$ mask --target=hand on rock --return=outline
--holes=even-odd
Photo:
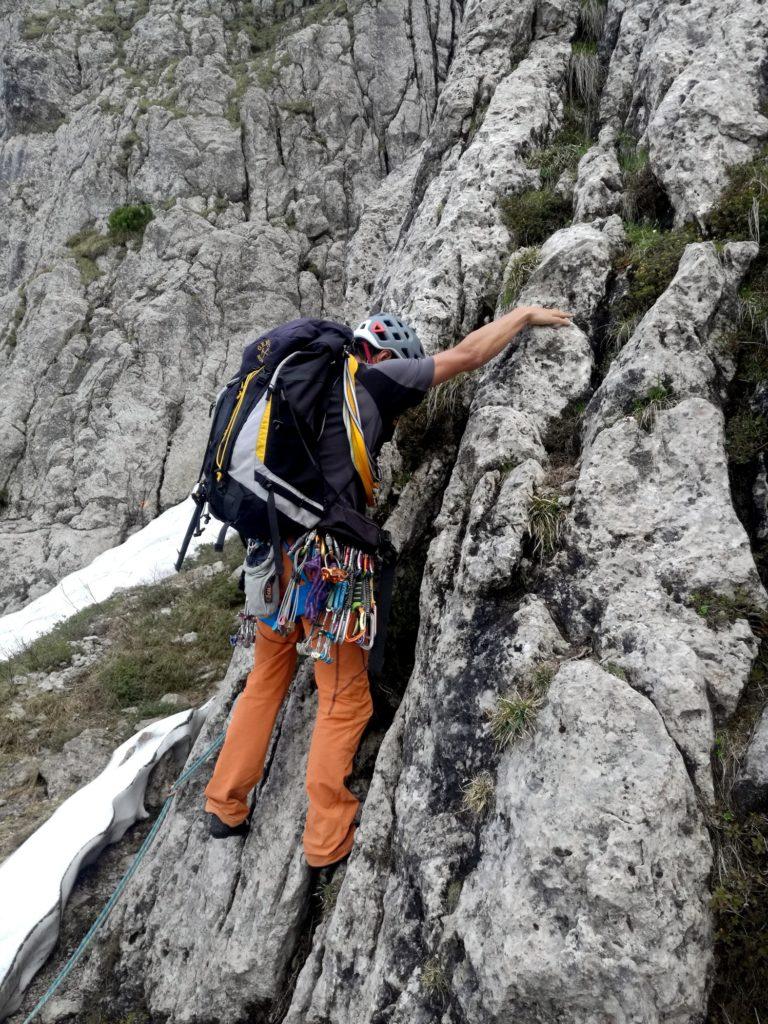
[[[558,327],[570,324],[573,314],[557,309],[549,309],[537,306],[525,307],[528,325],[533,326],[549,326]]]

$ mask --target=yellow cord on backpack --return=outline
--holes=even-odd
[[[236,397],[236,402],[224,433],[217,449],[215,463],[218,470],[223,469],[227,448],[240,412],[248,386],[253,377],[255,377],[259,371],[251,371],[244,379],[241,384]],[[218,473],[219,479],[222,474]]]
[[[355,377],[360,364],[351,354],[345,362],[343,388],[344,393],[343,416],[349,442],[352,461],[364,487],[367,506],[375,506],[379,482],[375,464],[367,448],[361,422],[355,387]]]
[[[256,458],[263,463],[266,455],[266,446],[269,429],[271,414],[272,394],[267,399],[265,409],[259,429],[257,438],[256,451]]]

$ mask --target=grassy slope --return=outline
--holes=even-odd
[[[243,598],[230,574],[242,559],[242,545],[234,538],[220,556],[207,547],[178,575],[158,583],[125,591],[83,611],[33,643],[13,660],[0,664],[0,781],[0,829],[0,859],[8,855],[54,810],[57,802],[49,799],[37,765],[44,756],[60,751],[66,742],[87,729],[102,729],[113,748],[133,733],[141,720],[172,713],[181,707],[198,705],[209,695],[224,672],[231,656],[230,636]],[[85,637],[95,637],[96,656],[77,666]],[[61,672],[62,688],[46,691],[39,688]],[[159,698],[172,692],[183,698],[183,705],[162,704]],[[198,636],[193,643],[183,643],[178,638],[193,632]]]

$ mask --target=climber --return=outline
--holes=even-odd
[[[571,313],[538,307],[520,307],[470,333],[454,347],[427,358],[416,332],[393,315],[380,313],[363,321],[354,332],[354,354],[359,363],[355,387],[362,429],[369,454],[375,459],[383,443],[391,437],[396,419],[407,409],[420,403],[428,389],[468,371],[479,369],[500,353],[526,326],[559,327],[570,323]],[[367,651],[353,642],[335,643],[328,657],[314,662],[319,707],[308,756],[306,779],[308,809],[303,837],[305,858],[310,867],[322,868],[345,860],[352,846],[360,801],[344,786],[372,709],[367,670]],[[275,720],[289,687],[297,659],[297,645],[309,632],[311,623],[298,612],[293,630],[278,632],[274,616],[261,618],[255,625],[254,666],[232,714],[225,741],[205,794],[210,834],[217,839],[244,835],[249,829],[248,794],[260,780]],[[350,446],[344,420],[345,410],[339,388],[329,396],[318,454],[324,480],[338,501],[361,516],[365,513],[366,495],[359,475],[350,472]],[[284,594],[291,581],[292,563],[285,553],[279,591]]]

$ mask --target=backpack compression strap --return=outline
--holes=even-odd
[[[343,386],[343,418],[349,442],[351,459],[364,487],[367,506],[375,506],[379,482],[376,466],[366,446],[356,395],[355,380],[359,365],[354,356],[350,355],[345,360]]]

